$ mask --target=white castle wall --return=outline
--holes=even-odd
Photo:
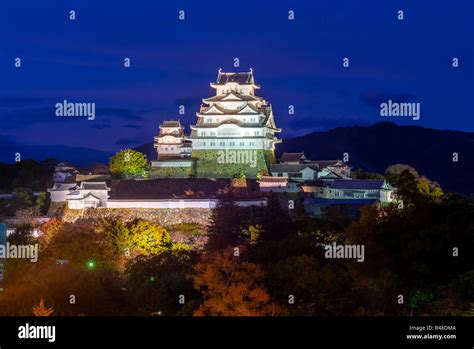
[[[214,208],[217,204],[218,200],[108,200],[106,208],[151,208],[162,209],[177,208],[181,209],[186,208]]]
[[[216,207],[219,201],[216,199],[204,199],[202,200],[196,199],[178,200],[166,199],[164,200],[108,200],[106,206],[108,208],[144,208],[167,209],[178,208],[176,209],[196,208],[211,209]],[[258,206],[266,206],[266,200],[247,200],[245,201],[235,201],[236,205],[241,207]]]
[[[185,160],[177,161],[151,161],[151,166],[157,168],[157,167],[164,168],[184,167],[190,167],[193,165],[193,161],[184,159]]]

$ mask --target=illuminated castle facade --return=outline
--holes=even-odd
[[[185,139],[184,128],[180,122],[180,121],[171,120],[163,122],[159,127],[160,129],[159,135],[154,138],[154,147],[157,151],[158,160],[161,160],[190,157],[191,153],[191,142]]]
[[[192,142],[194,150],[234,149],[245,150],[274,150],[274,144],[281,141],[274,135],[282,130],[276,127],[271,106],[267,101],[255,94],[256,90],[260,88],[255,82],[253,72],[227,73],[219,70],[216,82],[209,84],[216,91],[215,95],[204,99],[197,116],[197,123],[191,126],[191,134],[189,138]]]
[[[215,95],[204,99],[200,109],[196,114],[198,119],[195,124],[191,126],[191,134],[185,138],[182,126],[174,121],[165,121],[160,127],[160,135],[155,138],[155,147],[158,152],[158,161],[152,161],[152,174],[157,177],[173,177],[172,168],[176,168],[176,176],[190,176],[200,178],[230,178],[243,175],[250,178],[268,174],[270,165],[274,162],[274,145],[282,141],[275,136],[282,130],[276,127],[271,105],[263,98],[256,95],[256,90],[261,89],[255,82],[253,71],[245,72],[227,73],[219,69],[216,82],[209,84],[215,91]],[[182,159],[190,154],[192,158]],[[187,168],[184,172],[183,167]]]

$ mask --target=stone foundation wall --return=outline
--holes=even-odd
[[[151,167],[150,176],[152,178],[189,178],[194,176],[194,166],[192,167]]]
[[[232,178],[236,175],[243,173],[246,177],[255,179],[259,173],[266,175],[268,172],[268,167],[272,158],[272,151],[256,150],[256,164],[252,167],[251,165],[244,163],[221,163],[218,161],[219,157],[219,152],[223,150],[193,150],[192,157],[197,158],[196,167],[196,178]]]
[[[114,209],[100,208],[94,209],[77,210],[72,210],[68,209],[64,210],[63,220],[69,222],[73,222],[79,218],[94,218],[117,219],[121,219],[125,221],[130,221],[136,219],[142,219],[154,222],[164,226],[169,226],[181,223],[196,223],[203,226],[208,226],[212,209],[197,208],[175,209],[148,209],[144,208],[128,209]]]
[[[48,217],[60,217],[64,215],[65,210],[67,210],[67,203],[65,202],[50,202],[50,203],[47,214]]]

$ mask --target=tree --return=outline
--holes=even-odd
[[[195,267],[194,287],[202,294],[204,301],[194,313],[194,315],[201,316],[209,315],[212,316],[261,316],[278,315],[282,313],[282,308],[271,302],[269,294],[263,284],[263,280],[265,275],[260,266],[249,262],[242,261],[242,257],[235,257],[232,247],[203,256]],[[240,254],[244,250],[240,248]]]
[[[18,202],[18,204],[20,204],[24,206],[31,206],[33,203],[31,192],[29,189],[23,188],[16,188],[14,191],[14,197]]]
[[[139,220],[130,227],[130,240],[131,250],[136,253],[147,255],[154,255],[168,250],[172,248],[172,240],[167,230],[163,227],[152,222]]]
[[[434,201],[439,203],[442,198],[444,194],[442,189],[441,188],[438,183],[430,181],[429,179],[425,177],[420,177],[417,182],[417,186],[419,191],[423,196],[428,198]]]
[[[36,199],[35,205],[39,212],[42,213],[47,213],[44,211],[48,209],[47,208],[48,196],[46,192],[40,192]]]
[[[192,279],[188,277],[193,271],[191,260],[193,255],[188,252],[177,253],[165,252],[152,257],[140,256],[134,259],[132,263],[128,265],[126,270],[127,280],[127,288],[132,290],[131,299],[140,313],[144,315],[149,315],[152,313],[158,313],[161,315],[176,315],[183,310],[184,307],[198,297],[199,293],[194,289]],[[180,302],[180,295],[184,296],[183,301],[185,302]],[[191,312],[186,315],[192,315]]]
[[[433,300],[433,294],[430,290],[415,289],[409,293],[408,305],[411,310],[418,310],[418,311]]]
[[[210,235],[208,243],[208,246],[211,250],[224,248],[230,246],[236,246],[240,241],[241,237],[241,225],[242,211],[235,203],[232,191],[230,189],[221,199],[216,207],[212,211],[210,219],[211,223],[209,229]]]
[[[365,171],[359,168],[355,171],[352,171],[351,174],[351,178],[356,179],[382,179],[384,178],[381,174],[373,172]]]
[[[32,206],[32,207],[25,208],[23,209],[19,209],[15,211],[15,216],[14,220],[16,224],[24,225],[25,224],[33,225],[34,221],[33,223],[34,218],[38,216],[40,212],[39,211],[36,207]]]
[[[55,218],[51,218],[51,219],[43,224],[39,227],[39,231],[42,233],[39,238],[38,240],[43,249],[44,248],[45,248],[53,238],[55,236],[60,233],[66,224],[62,220]]]
[[[460,275],[455,279],[450,282],[449,287],[454,293],[459,294],[459,296],[468,301],[473,302],[474,300],[474,269]]]
[[[258,225],[250,225],[248,229],[244,229],[242,230],[242,234],[247,237],[247,240],[252,244],[256,244],[259,239],[261,232],[261,226],[257,224]]]
[[[46,317],[50,315],[54,312],[54,308],[53,307],[47,308],[44,303],[44,299],[41,297],[40,301],[38,306],[34,306],[33,309],[33,314],[36,316],[42,316]]]
[[[16,227],[15,233],[11,234],[8,238],[9,243],[11,244],[20,245],[29,245],[34,243],[35,241],[34,237],[31,234],[32,229],[33,231],[33,227],[29,224],[23,224]]]
[[[88,261],[93,260],[96,266],[102,269],[116,269],[117,254],[111,237],[98,229],[98,225],[96,221],[90,220],[77,220],[75,223],[66,225],[56,234],[52,236],[50,241],[44,251],[48,257],[57,260],[68,260],[69,264],[82,270],[87,270],[87,265]]]
[[[429,201],[440,203],[444,195],[442,190],[438,183],[431,181],[425,177],[418,177],[411,171],[407,169],[402,172],[399,177],[397,183],[398,190],[396,195],[403,200],[405,204],[419,206],[420,203],[425,203]]]
[[[109,164],[110,173],[115,176],[121,178],[136,177],[145,176],[147,171],[148,165],[147,159],[145,155],[140,152],[130,149],[126,149],[119,152],[112,157]]]
[[[352,298],[347,296],[347,289],[352,290],[353,282],[345,266],[340,263],[329,263],[323,265],[317,261],[315,257],[307,255],[300,255],[287,258],[274,263],[269,267],[268,280],[268,286],[271,294],[286,302],[293,300],[289,307],[293,315],[341,315],[348,314],[353,302]]]
[[[280,240],[286,237],[290,233],[292,225],[291,220],[287,211],[282,208],[280,202],[278,195],[271,191],[267,197],[267,204],[263,211],[262,229],[261,240]]]
[[[408,170],[404,170],[400,175],[397,182],[397,197],[403,201],[405,206],[409,206],[418,203],[420,200],[420,192],[417,185],[417,179],[413,173]]]
[[[418,172],[412,167],[408,165],[404,164],[395,164],[387,167],[385,171],[385,177],[389,183],[393,186],[397,186],[399,177],[400,177],[401,173],[407,170],[416,178],[420,177],[419,176]]]
[[[108,226],[105,229],[112,238],[114,245],[116,248],[116,254],[125,254],[126,248],[130,249],[132,244],[131,241],[131,233],[128,227],[123,221],[119,219],[113,222]]]
[[[315,305],[315,297],[317,296],[318,278],[320,266],[316,259],[311,256],[302,255],[284,259],[270,265],[268,279],[268,286],[273,295],[286,301],[291,294],[294,298],[294,306],[296,309],[295,313],[305,315],[319,315],[315,312],[319,304]]]

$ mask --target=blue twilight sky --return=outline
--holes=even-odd
[[[348,125],[366,125],[384,121],[442,129],[474,131],[474,13],[474,0],[408,0],[386,1],[365,0],[221,1],[175,1],[23,0],[0,2],[0,134],[4,140],[29,145],[63,144],[112,151],[151,142],[162,120],[179,117],[186,126],[194,122],[201,99],[211,95],[209,83],[215,79],[219,67],[230,71],[254,69],[257,82],[262,86],[259,94],[272,103],[277,125],[283,128],[282,138]],[[408,117],[383,118],[379,114],[379,104],[388,99],[421,103],[421,119],[415,122]],[[96,102],[97,116],[93,122],[84,118],[55,116],[54,105],[64,99],[73,102]],[[132,68],[123,68],[123,57],[131,57]],[[451,65],[452,57],[458,57],[460,66],[456,70]],[[178,10],[185,10],[186,21],[178,21]],[[342,68],[343,57],[350,57],[350,68]],[[179,104],[186,105],[186,115],[178,116]],[[14,68],[15,57],[22,58],[22,68]],[[76,10],[76,21],[69,21],[69,10]],[[288,21],[288,10],[294,10],[296,20]],[[404,21],[396,20],[399,9],[404,11]],[[240,59],[240,68],[232,68],[235,56]],[[295,115],[288,115],[288,105],[295,105]]]

